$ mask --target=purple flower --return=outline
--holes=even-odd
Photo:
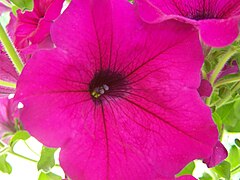
[[[60,162],[67,175],[73,180],[84,179],[135,179],[173,179],[175,174],[191,161],[198,158],[207,158],[211,155],[218,138],[217,128],[212,120],[210,110],[202,101],[197,90],[200,83],[200,71],[203,61],[203,55],[196,30],[189,25],[172,20],[159,24],[152,25],[142,22],[135,13],[134,7],[125,0],[73,0],[63,15],[53,24],[51,32],[53,41],[56,45],[56,49],[40,51],[33,55],[26,65],[19,79],[17,86],[16,100],[22,102],[24,106],[22,110],[21,117],[24,127],[35,137],[47,146],[56,147],[61,147]]]
[[[239,26],[238,26],[240,18],[240,0],[135,0],[140,14],[143,19],[148,22],[153,23],[164,21],[170,19],[177,19],[184,22],[194,25],[199,31],[202,40],[208,45],[216,47],[220,47],[228,45],[232,43],[237,37],[239,33]]]

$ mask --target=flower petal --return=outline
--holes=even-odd
[[[211,168],[221,163],[228,155],[228,153],[226,149],[220,141],[218,141],[214,148],[212,155],[208,158],[204,159],[204,163],[206,163],[209,168]]]
[[[204,20],[199,22],[199,27],[200,35],[204,42],[209,45],[215,47],[223,47],[228,45],[232,43],[237,37],[239,33],[238,22],[238,20],[233,18],[232,19],[222,20]]]
[[[201,82],[200,87],[198,89],[199,95],[202,97],[209,97],[211,95],[213,87],[212,89],[212,87],[209,81],[204,79],[202,79]]]
[[[28,61],[18,81],[17,88],[17,92],[14,99],[23,103],[24,107],[21,114],[21,119],[25,128],[35,137],[46,145],[51,146],[58,147],[62,145],[71,137],[74,119],[78,119],[76,112],[81,112],[82,110],[76,105],[77,109],[73,108],[75,104],[82,104],[79,102],[86,100],[86,92],[81,94],[81,89],[87,85],[84,83],[89,77],[85,71],[79,71],[78,67],[81,67],[81,64],[74,64],[74,61],[67,57],[65,52],[57,49],[50,51],[42,51],[37,53]],[[92,98],[87,95],[87,99],[89,100]],[[75,114],[71,112],[75,110]],[[44,128],[44,133],[41,132]],[[31,76],[28,75],[30,72]]]

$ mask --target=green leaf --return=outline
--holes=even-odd
[[[38,170],[42,170],[46,172],[50,172],[49,171],[55,164],[54,154],[57,149],[52,148],[48,148],[43,146],[42,148],[41,155],[40,159],[37,165]]]
[[[229,87],[225,86],[221,86],[223,87],[220,87],[219,92],[219,97],[221,98],[225,98],[225,97],[230,95],[231,92]]]
[[[212,169],[217,173],[219,177],[225,178],[226,180],[230,180],[230,174],[231,174],[230,172],[231,166],[229,162],[225,161],[222,162],[222,163],[217,166],[213,168]]]
[[[11,138],[10,143],[9,143],[12,148],[19,140],[27,140],[30,136],[28,132],[26,131],[17,131],[13,137]]]
[[[38,178],[38,180],[62,180],[61,176],[59,176],[55,174],[50,172],[48,173],[41,172]]]
[[[240,101],[236,101],[233,106],[235,116],[239,119],[240,119]]]
[[[223,131],[222,126],[222,121],[221,117],[216,113],[218,112],[214,112],[212,115],[213,118],[215,123],[217,126],[219,134],[222,134],[222,129]]]
[[[22,9],[23,11],[28,10],[32,10],[33,6],[33,0],[9,0],[18,7]]]
[[[217,114],[221,117],[222,121],[222,122],[225,126],[225,129],[230,132],[240,132],[240,100],[238,100],[231,103],[225,105],[221,107],[216,110]]]
[[[17,11],[19,8],[15,5],[13,5],[12,8],[12,12],[16,17],[17,15]]]
[[[178,178],[178,176],[187,175],[191,175],[192,174],[194,169],[195,169],[195,163],[193,162],[191,162],[183,168],[177,175]]]
[[[211,177],[208,173],[204,172],[203,176],[198,179],[201,180],[213,180],[212,175]]]
[[[0,155],[0,170],[1,172],[10,174],[12,172],[12,168],[10,164],[6,161],[7,155],[8,154],[2,154],[4,155]]]
[[[239,139],[235,139],[235,143],[239,148],[240,146],[240,140]]]
[[[232,146],[229,152],[228,156],[226,160],[227,161],[231,164],[231,169],[233,169],[240,164],[240,159],[239,148],[238,150],[237,146],[233,145],[235,146]]]

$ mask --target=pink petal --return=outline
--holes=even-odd
[[[173,0],[136,0],[137,7],[140,15],[143,20],[149,23],[157,23],[171,19],[176,19],[180,21],[194,25],[195,27],[199,29],[199,32],[202,39],[207,45],[215,47],[223,47],[228,45],[232,43],[237,37],[239,33],[238,25],[240,18],[240,1],[236,0],[227,0],[223,1],[217,0],[196,0],[192,1],[182,0],[177,1]]]
[[[51,51],[42,51],[34,55],[27,63],[18,81],[17,88],[21,93],[15,95],[16,99],[20,96],[22,97],[21,101],[24,105],[23,111],[21,115],[21,119],[25,129],[28,129],[31,134],[47,146],[53,146],[57,147],[61,146],[71,137],[73,125],[73,120],[77,114],[71,111],[80,112],[81,108],[78,107],[75,109],[74,105],[80,103],[85,97],[86,93],[82,96],[76,88],[81,88],[81,82],[88,81],[85,74],[80,72],[76,68],[77,65],[80,67],[79,64],[74,64],[74,61],[66,57],[66,53],[56,49]],[[55,124],[53,121],[54,119],[58,121]],[[27,75],[29,70],[31,75],[32,76]],[[82,76],[86,79],[81,80]],[[77,82],[73,82],[75,78]],[[45,133],[41,133],[43,129]],[[91,100],[91,97],[86,98]],[[35,79],[33,82],[31,78]],[[26,86],[28,83],[30,86]]]
[[[199,29],[201,37],[205,43],[211,46],[216,47],[223,47],[232,43],[237,37],[239,33],[238,22],[240,22],[236,19],[229,19],[227,20],[207,20],[199,21]]]
[[[137,3],[135,4],[138,10],[138,12],[140,16],[145,22],[152,23],[160,22],[167,19],[166,15],[165,17],[164,15],[158,8],[148,1],[144,0],[136,0]]]
[[[228,153],[226,149],[221,142],[218,141],[214,148],[212,155],[209,158],[205,159],[204,158],[204,163],[206,163],[209,168],[213,167],[221,163],[228,155]]]

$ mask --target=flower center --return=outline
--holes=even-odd
[[[120,97],[122,96],[128,91],[129,87],[128,83],[125,78],[123,74],[118,72],[112,71],[108,69],[106,70],[102,70],[95,72],[95,73],[92,79],[89,84],[89,91],[91,96],[94,101],[100,101],[100,102],[110,96],[113,97]]]
[[[193,19],[199,21],[197,20],[210,19],[215,19],[219,18],[215,15],[217,14],[213,12],[209,9],[208,9],[200,8],[202,9],[197,9],[189,11],[188,16],[187,14],[188,18]]]

